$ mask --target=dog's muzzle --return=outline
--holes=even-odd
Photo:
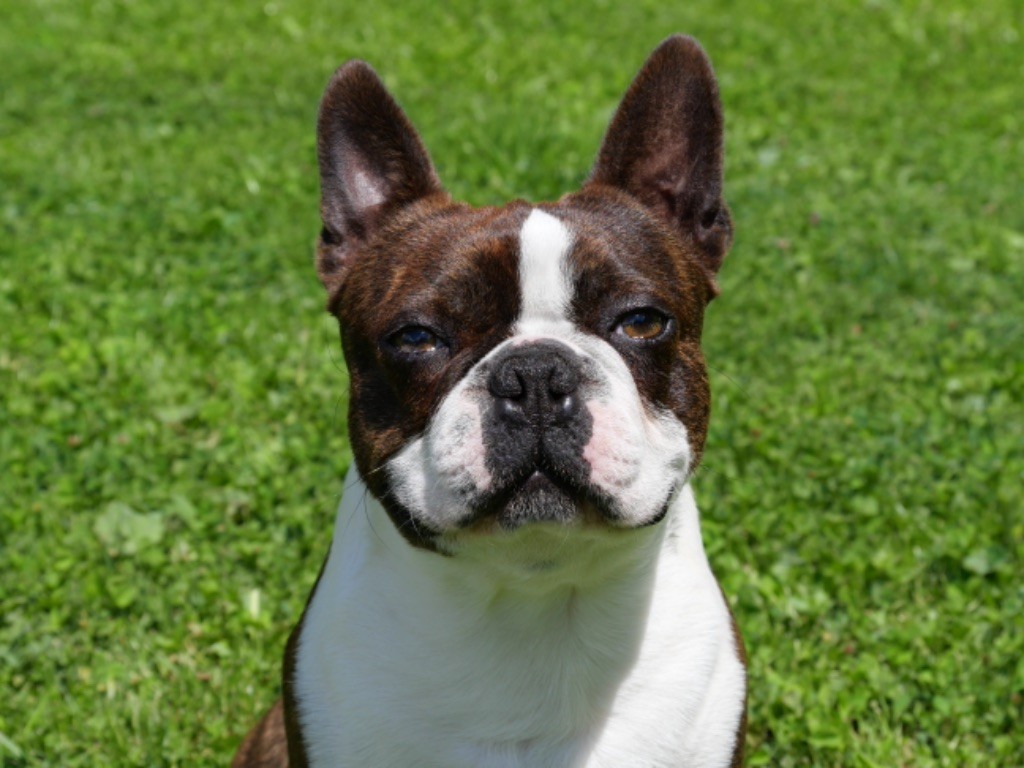
[[[569,522],[577,518],[596,501],[589,481],[590,469],[582,453],[592,433],[592,418],[584,403],[585,361],[568,346],[552,339],[510,345],[492,361],[487,380],[490,402],[484,413],[483,426],[487,468],[493,480],[490,492],[469,524],[493,514],[503,528],[515,528],[529,522]]]

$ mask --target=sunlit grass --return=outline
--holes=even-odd
[[[1024,452],[1024,247],[1021,13],[1015,2],[615,3],[391,3],[82,3],[37,0],[0,10],[0,559],[0,766],[223,765],[243,732],[276,694],[281,650],[326,550],[348,454],[344,422],[346,381],[336,336],[312,269],[311,244],[318,227],[313,132],[319,93],[334,66],[355,55],[373,62],[420,128],[451,191],[476,203],[556,197],[582,180],[616,101],[649,50],[676,30],[699,36],[719,71],[728,127],[727,190],[739,231],[705,327],[716,405],[705,463],[696,483],[710,556],[735,609],[750,652],[750,764],[780,766],[1015,766],[1024,764],[1024,654],[1022,568]]]

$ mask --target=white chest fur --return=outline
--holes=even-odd
[[[478,537],[449,557],[413,549],[400,536],[353,469],[338,516],[330,556],[304,620],[296,661],[295,695],[311,766],[356,768],[509,768],[513,766],[639,768],[729,765],[744,700],[744,670],[738,658],[730,617],[702,549],[697,510],[688,485],[678,494],[662,524],[637,531],[567,533],[555,527],[535,526],[516,532],[513,543]]]

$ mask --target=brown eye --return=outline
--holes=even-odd
[[[418,355],[433,352],[442,346],[440,339],[435,333],[422,326],[409,326],[396,332],[389,337],[388,342],[397,352],[408,355]]]
[[[652,309],[644,309],[629,312],[620,319],[616,329],[631,339],[638,340],[652,340],[660,336],[666,329],[669,319],[659,311]]]

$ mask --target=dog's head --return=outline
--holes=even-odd
[[[339,324],[351,382],[349,430],[356,463],[363,479],[410,543],[434,549],[442,538],[464,530],[499,532],[534,523],[576,524],[612,528],[639,528],[657,523],[700,459],[708,421],[709,390],[700,341],[704,308],[717,292],[715,274],[731,242],[732,223],[722,196],[722,116],[711,64],[697,42],[677,35],[654,51],[629,89],[608,129],[594,169],[582,189],[554,203],[533,206],[519,200],[499,208],[471,208],[448,197],[415,130],[369,66],[351,61],[336,72],[321,103],[318,138],[323,225],[316,266]]]

